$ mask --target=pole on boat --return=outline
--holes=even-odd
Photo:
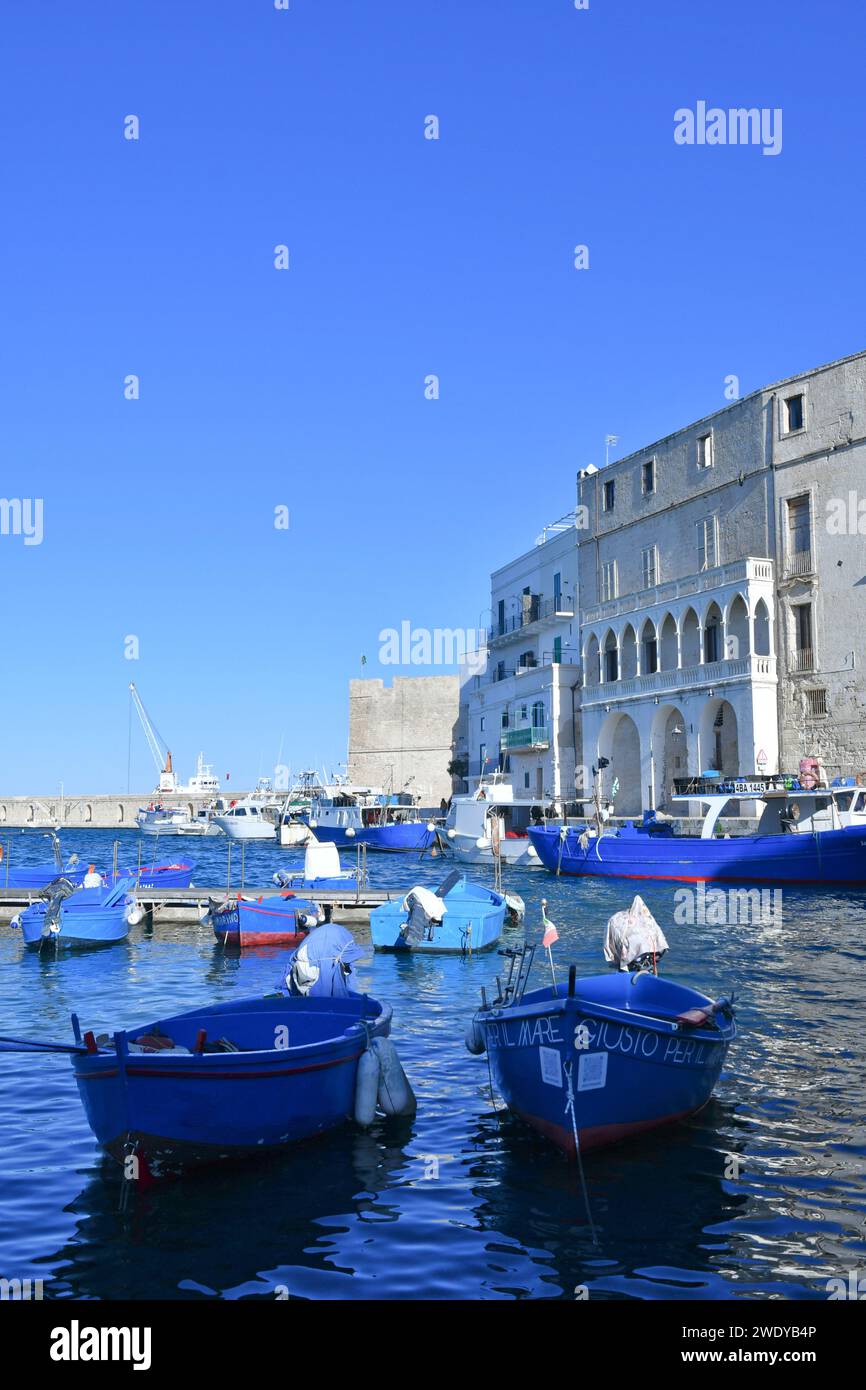
[[[118,870],[117,866],[118,864],[118,852],[119,842],[116,838],[113,844],[113,857],[112,880],[116,882]]]
[[[243,889],[245,884],[245,840],[241,840],[241,889]]]
[[[541,899],[542,922],[545,929],[542,940],[542,944],[547,952],[554,992],[557,984],[551,946],[558,940],[558,931],[554,924],[548,919],[546,911],[547,905],[547,899]]]
[[[228,841],[227,864],[227,892],[230,891],[231,881],[231,865],[232,843],[231,837],[230,836]]]

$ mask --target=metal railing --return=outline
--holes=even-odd
[[[798,673],[814,670],[814,656],[811,648],[801,648],[793,651],[791,655],[792,665],[793,671]]]
[[[500,741],[500,747],[502,751],[524,748],[537,748],[550,746],[550,729],[548,724],[538,726],[532,726],[503,732]]]
[[[785,570],[786,577],[796,577],[812,573],[814,569],[813,558],[811,549],[803,549],[791,553],[786,557]]]
[[[519,613],[494,624],[488,629],[488,641],[493,642],[498,639],[523,630],[537,623],[558,617],[567,618],[573,617],[575,613],[575,605],[573,597],[561,593],[550,598],[535,595],[523,610]]]

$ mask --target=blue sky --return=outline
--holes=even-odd
[[[286,13],[267,0],[165,0],[39,5],[13,0],[6,6],[0,77],[3,212],[0,228],[0,497],[44,499],[43,544],[0,535],[3,623],[0,771],[2,792],[126,789],[129,679],[134,679],[185,776],[199,748],[239,785],[283,762],[332,764],[345,757],[348,678],[399,673],[376,662],[381,628],[476,626],[489,601],[489,575],[573,504],[576,468],[603,460],[604,434],[617,433],[622,455],[725,404],[724,377],[738,374],[742,392],[864,347],[862,59],[866,14],[849,4],[740,0],[711,5],[554,0],[294,0]],[[756,147],[679,147],[673,142],[674,110],[697,104],[783,108],[783,152],[768,158]],[[133,789],[150,787],[153,769],[139,729],[134,730]],[[273,269],[274,245],[290,246],[290,270]],[[575,244],[590,246],[590,270],[573,269]],[[140,400],[123,399],[126,374],[140,375]],[[126,115],[140,117],[140,140],[122,138]],[[440,376],[440,399],[424,399],[424,377]],[[274,529],[274,507],[290,507],[290,530]],[[428,114],[440,118],[440,140],[423,139]],[[139,660],[124,659],[126,635],[139,637]]]

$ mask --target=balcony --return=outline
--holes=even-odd
[[[809,648],[802,648],[794,650],[791,654],[791,670],[796,673],[812,672],[815,668],[814,656],[813,651]]]
[[[538,628],[546,623],[571,619],[575,614],[575,604],[573,598],[563,593],[546,599],[539,595],[533,595],[527,605],[521,612],[494,625],[488,631],[488,645],[494,645],[510,639],[517,633],[523,633],[530,629]]]
[[[500,749],[504,752],[544,750],[550,747],[550,732],[549,725],[529,727],[503,732],[500,741]]]
[[[652,587],[603,602],[584,609],[581,616],[582,624],[586,626],[602,620],[625,614],[634,613],[670,603],[677,599],[708,592],[744,582],[759,581],[772,585],[774,577],[774,565],[772,560],[760,558],[746,558],[676,580],[665,582]]]
[[[805,549],[790,553],[785,560],[785,578],[795,578],[805,576],[814,573],[814,563],[811,549]]]
[[[776,682],[776,658],[764,655],[752,655],[744,657],[658,671],[628,679],[597,683],[584,687],[581,700],[582,707],[598,704],[608,705],[620,701],[676,691],[720,686],[737,681],[753,681],[771,683]]]

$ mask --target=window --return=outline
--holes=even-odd
[[[794,639],[793,662],[795,671],[801,671],[813,669],[813,641],[812,608],[811,604],[806,603],[793,606],[794,630]]]
[[[534,652],[531,650],[521,654],[518,661],[518,665],[520,669],[532,668],[536,666],[536,657]]]
[[[526,722],[528,715],[528,708],[526,704],[521,705],[520,716],[522,722]]]
[[[509,726],[509,719],[508,710],[503,710],[501,717],[501,727],[506,730]]]
[[[530,774],[527,770],[524,774],[524,788],[529,790],[530,784]]]
[[[506,673],[505,662],[501,660],[497,663],[496,676],[496,680],[500,681],[505,679]]]
[[[702,468],[707,468],[713,465],[713,445],[712,434],[708,433],[697,438],[697,465]]]
[[[562,638],[558,636],[554,638],[553,651],[553,663],[560,664],[562,660]]]
[[[698,523],[698,569],[702,572],[716,567],[718,563],[718,519],[715,515]]]
[[[826,689],[820,688],[815,688],[806,690],[807,713],[809,717],[819,717],[828,715],[827,697],[827,693]]]
[[[657,547],[653,545],[643,549],[641,553],[642,565],[642,588],[647,589],[652,588],[658,583],[657,570]]]
[[[602,564],[601,579],[601,602],[606,602],[616,598],[618,594],[617,561],[609,561]]]
[[[485,718],[483,715],[480,719],[480,732],[485,732]]]
[[[655,636],[649,636],[644,640],[643,669],[643,674],[654,674],[658,669],[658,655],[657,640]]]
[[[561,600],[561,574],[558,572],[553,575],[554,607],[554,611],[559,613]]]
[[[543,701],[536,701],[532,707],[532,726],[535,728],[543,727],[545,723],[545,707]]]
[[[615,480],[612,479],[605,482],[603,488],[603,510],[606,512],[613,511],[615,502]]]
[[[497,619],[498,635],[504,635],[506,629],[505,616],[505,600],[499,600],[497,607]]]
[[[811,541],[810,499],[808,494],[786,500],[786,517],[787,521],[786,534],[786,563],[788,576],[810,573],[812,569]]]
[[[803,429],[805,424],[804,397],[801,393],[784,399],[784,412],[783,419],[785,433],[793,433]]]
[[[615,645],[605,649],[604,657],[605,667],[605,682],[613,682],[617,681],[619,677],[618,658],[618,651]]]
[[[649,495],[655,493],[655,459],[650,459],[642,464],[641,473],[641,479],[642,491],[644,495]]]
[[[705,662],[709,663],[719,661],[720,655],[719,628],[717,622],[712,622],[707,625],[704,635],[704,645],[705,649],[704,656]]]

